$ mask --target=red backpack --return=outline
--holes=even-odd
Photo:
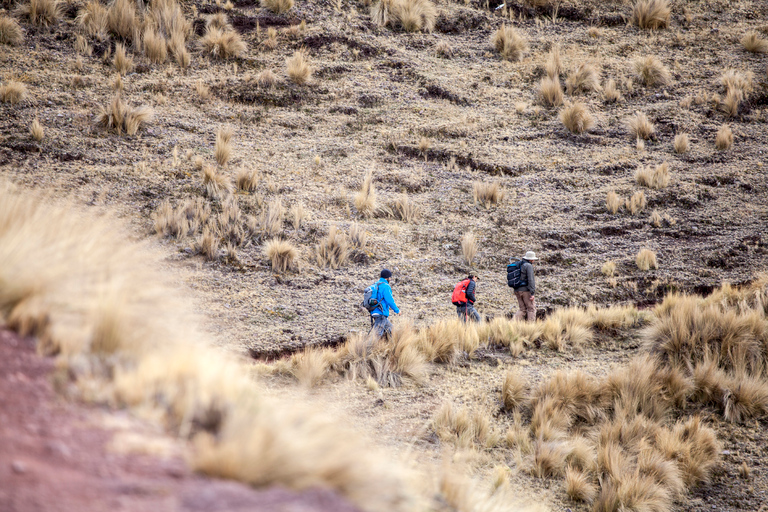
[[[467,278],[458,283],[455,287],[453,291],[452,298],[452,303],[457,306],[461,306],[466,305],[467,301],[466,294],[466,290],[471,279]]]

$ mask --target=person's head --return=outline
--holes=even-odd
[[[392,276],[392,272],[386,268],[382,270],[380,274],[380,277],[388,281],[391,277]]]
[[[479,279],[480,278],[476,275],[471,273],[467,276],[468,279],[478,281]]]
[[[531,263],[533,263],[538,260],[534,251],[527,251],[523,259]]]

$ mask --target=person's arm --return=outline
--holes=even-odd
[[[384,300],[388,305],[396,314],[400,313],[399,309],[395,303],[390,286],[386,285],[383,290],[384,296]]]
[[[535,293],[535,281],[534,276],[533,265],[529,263],[527,266],[527,287],[532,297]]]
[[[475,293],[474,293],[476,285],[476,281],[470,280],[465,293],[466,293],[467,300],[470,304],[474,304],[476,300]]]

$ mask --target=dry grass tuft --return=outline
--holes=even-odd
[[[619,196],[613,191],[609,191],[606,198],[606,207],[609,212],[613,214],[617,213],[621,205],[621,200]]]
[[[294,0],[261,0],[261,6],[266,8],[271,11],[277,14],[282,14],[288,11],[293,8],[294,4]]]
[[[309,216],[309,214],[306,209],[303,203],[298,203],[291,207],[290,214],[291,223],[295,230],[300,229],[302,224]],[[350,231],[350,236],[352,236],[352,231]],[[354,237],[353,240],[354,243]]]
[[[528,385],[519,372],[515,371],[507,371],[502,387],[502,402],[505,408],[509,410],[516,409],[525,403],[528,392]]]
[[[336,269],[344,265],[348,262],[350,251],[349,243],[346,236],[338,230],[336,226],[331,226],[327,235],[320,242],[316,248],[316,258],[320,266]]]
[[[230,158],[232,150],[231,146],[232,128],[228,126],[222,126],[217,131],[215,145],[215,157],[218,164],[222,167],[226,165]]]
[[[277,82],[277,78],[275,74],[271,70],[267,69],[260,72],[256,79],[257,83],[262,87],[273,87]]]
[[[119,43],[115,45],[115,50],[113,60],[113,64],[115,69],[119,74],[124,75],[130,72],[134,69],[134,64],[133,57],[127,54],[124,44]]]
[[[559,79],[555,78],[543,77],[539,85],[538,94],[539,98],[542,103],[547,106],[558,106],[563,104],[563,91]]]
[[[688,152],[690,148],[689,140],[689,136],[685,133],[679,133],[675,135],[674,144],[674,151],[678,154],[682,154]]]
[[[734,139],[733,133],[730,127],[726,123],[719,128],[716,136],[715,145],[718,150],[723,151],[730,149],[733,143]]]
[[[568,75],[565,83],[568,94],[575,94],[581,92],[601,91],[599,75],[596,67],[590,63],[582,63]]]
[[[637,111],[634,117],[629,118],[625,123],[625,125],[633,138],[645,140],[649,139],[655,133],[655,128],[644,113]]]
[[[366,218],[372,217],[376,211],[377,205],[377,198],[374,184],[373,183],[373,172],[371,168],[366,172],[360,191],[355,196],[354,203],[359,213]]]
[[[632,22],[642,29],[647,29],[654,30],[668,28],[671,13],[668,2],[668,0],[637,0],[634,6],[633,11]]]
[[[120,95],[116,95],[109,107],[99,106],[100,111],[96,118],[96,124],[106,129],[120,134],[124,131],[129,135],[133,135],[138,131],[140,127],[152,121],[154,115],[152,109],[147,106],[142,106],[131,108],[124,103]]]
[[[7,16],[0,15],[0,44],[5,44],[11,46],[18,46],[24,41],[24,35],[22,29],[16,20]]]
[[[263,212],[261,219],[259,219],[261,233],[262,232],[267,235],[273,237],[282,231],[283,225],[284,209],[282,201],[278,196],[268,204],[266,212]]]
[[[395,199],[382,208],[381,213],[385,216],[391,217],[407,223],[411,223],[417,220],[421,214],[416,203],[412,201],[407,194],[403,193],[398,195]]]
[[[108,11],[107,24],[110,32],[125,41],[131,41],[139,31],[140,27],[140,19],[136,11],[136,3],[131,0],[114,0],[109,6]]]
[[[449,43],[445,40],[440,40],[435,46],[435,54],[440,57],[448,59],[452,58],[454,53],[453,49]]]
[[[62,15],[62,3],[58,0],[29,0],[29,3],[20,5],[17,9],[18,13],[22,16],[28,18],[31,23],[35,25],[47,27],[56,24]]]
[[[423,30],[430,32],[434,30],[437,13],[435,6],[430,0],[381,0],[372,6],[370,12],[372,21],[381,26],[386,26],[399,27],[408,32]]]
[[[536,442],[533,454],[533,461],[531,469],[531,474],[536,477],[540,478],[544,478],[563,475],[566,468],[567,447],[564,442],[556,441],[546,441],[540,440]]]
[[[614,275],[616,271],[616,267],[617,267],[615,262],[611,260],[605,261],[601,268],[601,272],[606,276],[610,277]]]
[[[662,226],[663,219],[661,215],[658,211],[659,210],[654,209],[651,214],[650,218],[649,219],[650,224],[657,228]]]
[[[635,74],[640,81],[647,86],[667,85],[671,83],[672,79],[671,73],[661,62],[656,56],[647,56],[635,59],[634,64]]]
[[[522,60],[524,54],[528,49],[527,41],[521,36],[513,26],[503,25],[492,35],[491,43],[504,60],[516,62]]]
[[[142,42],[145,55],[150,62],[154,64],[161,64],[165,62],[168,56],[167,51],[167,43],[162,34],[158,34],[152,26],[148,26],[145,30],[142,38]]]
[[[248,192],[253,192],[258,184],[260,176],[258,171],[254,169],[239,168],[236,178],[237,191]]]
[[[206,194],[210,199],[222,200],[231,193],[233,188],[231,183],[225,175],[218,173],[215,167],[209,165],[205,165],[202,170],[202,179]]]
[[[592,503],[598,494],[598,489],[588,474],[581,470],[570,467],[565,470],[565,489],[567,494],[572,500],[581,502]]]
[[[464,260],[467,264],[471,265],[476,256],[478,251],[476,238],[474,232],[468,231],[461,237],[461,250]]]
[[[553,46],[547,55],[547,59],[544,66],[545,72],[548,78],[559,81],[559,78],[563,70],[560,54],[559,46]]]
[[[293,82],[299,85],[306,84],[310,79],[312,73],[312,69],[309,63],[307,51],[301,50],[295,51],[291,57],[286,59],[286,67],[288,78]]]
[[[652,169],[651,167],[641,166],[636,170],[635,179],[639,185],[654,189],[659,189],[667,187],[670,181],[669,167],[667,163],[665,162]]]
[[[560,113],[560,119],[564,126],[572,133],[581,134],[590,130],[594,124],[594,120],[592,116],[589,112],[585,104],[580,102],[576,102],[563,108]]]
[[[498,441],[498,436],[491,426],[489,417],[481,411],[471,411],[466,408],[455,409],[450,402],[445,402],[432,419],[432,428],[441,439],[448,441],[454,441],[459,447],[468,447],[474,444],[484,447],[493,447]]]
[[[5,103],[15,104],[19,103],[25,99],[27,95],[27,87],[22,82],[10,81],[4,85],[0,86],[0,102]]]
[[[644,193],[642,190],[634,193],[630,198],[626,199],[625,203],[625,207],[630,214],[634,215],[643,210],[647,204],[647,201]]]
[[[44,137],[44,129],[37,118],[35,118],[32,123],[29,130],[30,134],[34,140],[38,142],[42,141]]]
[[[102,41],[107,39],[107,34],[109,27],[109,13],[106,7],[96,0],[90,0],[79,10],[76,22],[81,29],[88,35]]]
[[[198,252],[203,255],[206,260],[211,261],[218,259],[219,253],[220,238],[216,230],[209,226],[205,226],[202,231],[197,243],[198,247]]]
[[[265,243],[264,249],[264,254],[270,261],[273,271],[278,272],[284,272],[294,267],[298,256],[298,249],[289,241],[274,238]]]
[[[505,193],[499,182],[489,183],[485,181],[473,181],[473,195],[475,203],[479,202],[487,208],[493,205],[497,205],[503,200]]]
[[[349,236],[350,240],[353,246],[359,249],[364,248],[367,242],[367,233],[364,227],[355,222],[350,225]]]
[[[638,253],[636,257],[636,264],[638,268],[643,271],[646,271],[652,268],[654,269],[658,269],[658,266],[655,252],[649,249],[643,247]]]
[[[195,91],[198,97],[202,100],[206,100],[210,99],[211,95],[210,93],[210,89],[202,80],[198,80],[195,84]]]
[[[609,103],[613,103],[617,102],[621,100],[622,96],[618,89],[614,80],[610,78],[606,83],[603,92],[603,96],[605,101]]]
[[[758,32],[754,31],[750,31],[740,41],[744,48],[748,51],[754,53],[768,53],[768,40],[761,38]]]
[[[200,46],[204,52],[216,58],[225,59],[238,58],[246,51],[247,46],[237,31],[231,30],[224,30],[214,27],[208,27],[205,34],[200,40]]]

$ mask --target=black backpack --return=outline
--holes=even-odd
[[[527,286],[527,276],[522,273],[522,268],[524,260],[520,259],[518,260],[512,261],[507,266],[507,282],[509,287],[518,288]]]

